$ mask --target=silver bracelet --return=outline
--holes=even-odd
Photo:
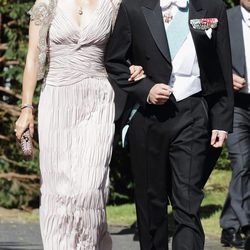
[[[33,110],[34,110],[34,108],[32,104],[25,104],[21,106],[21,110],[26,109],[24,108],[29,108]]]

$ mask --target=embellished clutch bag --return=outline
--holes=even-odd
[[[24,158],[26,160],[32,160],[33,158],[33,147],[32,138],[30,134],[29,129],[27,129],[23,134],[20,141],[21,148],[23,152]]]

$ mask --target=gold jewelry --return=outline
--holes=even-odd
[[[81,15],[83,14],[83,11],[82,7],[79,7],[78,14]]]
[[[77,6],[79,6],[77,11],[78,15],[82,15],[83,13],[83,6],[85,6],[85,1],[80,0],[79,2],[78,0],[79,5]]]

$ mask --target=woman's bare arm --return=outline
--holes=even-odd
[[[22,87],[22,105],[32,105],[33,97],[37,82],[38,65],[39,65],[38,61],[39,49],[38,50],[39,42],[39,35],[41,27],[36,21],[36,20],[31,18],[29,29],[29,38],[28,51],[24,71]],[[16,135],[19,140],[24,131],[29,128],[32,137],[34,133],[34,125],[33,110],[29,107],[28,107],[21,110],[21,114],[16,123]],[[36,8],[36,6],[33,7]]]

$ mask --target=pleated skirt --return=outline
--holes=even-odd
[[[38,123],[40,156],[41,188],[40,221],[44,250],[110,250],[112,246],[111,239],[107,231],[106,211],[105,206],[108,198],[109,170],[114,132],[114,92],[107,78],[87,78],[78,83],[59,87],[45,84],[41,92],[39,107]]]

